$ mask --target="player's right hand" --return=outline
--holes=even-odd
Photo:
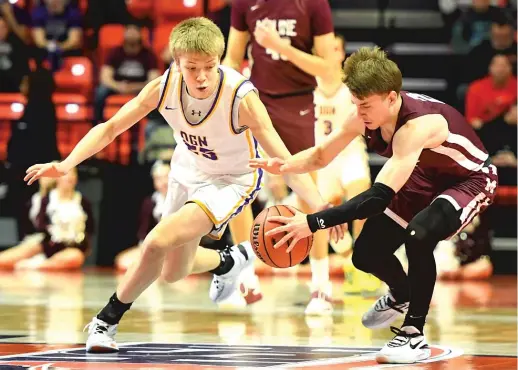
[[[54,178],[60,177],[64,175],[68,172],[63,167],[61,163],[50,162],[52,163],[36,164],[30,167],[26,171],[27,175],[24,177],[24,181],[27,181],[29,186],[30,185],[39,179],[43,177],[47,177]]]
[[[254,158],[249,160],[249,167],[254,168],[261,168],[272,174],[276,174],[277,175],[281,174],[281,167],[285,164],[285,160],[278,158]]]

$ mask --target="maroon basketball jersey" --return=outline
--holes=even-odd
[[[300,69],[280,55],[272,50],[264,48],[257,43],[253,35],[256,25],[261,23],[275,27],[281,37],[289,41],[292,46],[304,52],[311,54],[313,46],[313,37],[334,32],[330,6],[327,0],[234,0],[232,4],[232,27],[240,31],[249,31],[251,38],[251,54],[253,61],[251,80],[259,91],[271,95],[280,95],[312,91],[316,86],[315,78]]]
[[[412,175],[422,185],[423,189],[428,188],[433,183],[435,189],[442,188],[447,188],[461,180],[469,177],[481,170],[488,158],[488,154],[482,143],[473,129],[459,112],[451,106],[425,95],[401,91],[402,103],[397,122],[395,132],[410,120],[427,114],[441,114],[446,120],[448,124],[449,134],[446,140],[439,147],[423,150],[420,156],[419,161]],[[380,129],[369,131],[366,127],[365,134],[368,148],[385,157],[392,157],[392,142],[384,143]]]

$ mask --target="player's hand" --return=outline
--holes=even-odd
[[[281,168],[285,163],[284,159],[276,158],[255,158],[249,160],[249,167],[254,168],[261,168],[272,174],[278,175],[282,173]]]
[[[268,217],[268,221],[273,222],[280,223],[281,225],[269,231],[264,235],[271,236],[281,233],[285,233],[287,234],[272,247],[276,249],[286,243],[288,243],[287,253],[291,252],[291,251],[300,240],[313,234],[312,233],[307,222],[306,214],[296,211],[295,215],[291,217],[275,216]],[[291,242],[288,242],[291,238]]]
[[[347,224],[338,225],[328,229],[329,233],[330,240],[333,240],[337,244],[339,240],[343,239],[348,229],[348,224],[346,223]],[[333,207],[333,204],[328,203],[318,209],[317,212],[320,211]]]
[[[265,48],[271,49],[278,53],[281,53],[283,47],[289,44],[289,40],[282,39],[275,28],[261,24],[256,26],[254,32],[254,36],[259,45]]]
[[[44,164],[36,164],[30,167],[26,171],[26,176],[24,177],[24,181],[27,181],[29,186],[30,185],[39,179],[43,177],[56,178],[65,175],[68,171],[64,169],[62,163],[46,163]]]

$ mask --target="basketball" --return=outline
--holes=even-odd
[[[264,236],[268,231],[281,225],[280,223],[268,221],[268,217],[275,216],[280,216],[291,217],[295,214],[296,209],[290,206],[284,205],[277,205],[265,209],[255,218],[251,232],[250,240],[255,253],[259,259],[271,267],[280,268],[287,268],[301,263],[308,255],[312,246],[313,240],[313,235],[309,236],[298,241],[294,248],[288,253],[285,252],[288,247],[287,243],[274,250],[273,246],[287,233],[281,233],[271,236]]]

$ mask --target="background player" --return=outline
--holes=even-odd
[[[354,139],[328,166],[317,171],[317,183],[319,191],[327,202],[336,205],[341,204],[343,200],[351,198],[368,189],[371,184],[371,179],[365,140],[359,136]],[[317,145],[325,141],[335,128],[340,127],[343,122],[343,118],[348,108],[352,104],[349,90],[343,82],[343,63],[345,59],[345,41],[342,36],[336,35],[334,42],[335,67],[332,74],[316,78],[318,85],[314,92],[315,114],[315,141]],[[340,258],[336,261],[332,259],[330,265],[334,267],[338,262],[345,273],[346,279],[344,286],[346,293],[360,293],[362,289],[375,290],[379,287],[379,280],[356,270],[350,260],[353,241],[350,234],[346,233],[343,239],[336,243],[331,240],[331,244],[337,253],[347,259]],[[359,235],[365,220],[354,220],[352,231],[355,240]],[[307,311],[311,312],[313,307],[309,305]]]
[[[285,223],[268,234],[289,231],[277,244],[292,239],[292,243],[316,230],[362,218],[368,218],[353,250],[353,262],[357,268],[375,275],[388,284],[390,292],[378,300],[362,319],[363,324],[370,328],[386,327],[402,313],[407,313],[401,329],[391,328],[396,335],[376,356],[379,363],[411,363],[428,358],[430,353],[423,331],[436,280],[436,267],[433,252],[438,242],[459,232],[479,213],[487,208],[494,198],[497,185],[496,167],[490,164],[489,156],[472,128],[458,111],[444,103],[427,96],[401,91],[402,77],[399,68],[378,48],[362,48],[346,60],[345,67],[346,83],[351,92],[355,108],[349,112],[344,125],[319,146],[300,153],[286,160],[251,160],[254,165],[275,172],[303,173],[323,167],[329,163],[358,135],[365,135],[369,147],[388,159],[371,188],[339,206],[307,216],[299,212],[292,218],[276,217],[269,220]],[[408,277],[393,252],[404,242],[409,265]]]
[[[156,107],[175,131],[177,146],[171,162],[171,176],[162,219],[143,241],[141,257],[127,271],[120,285],[107,304],[89,325],[89,337],[86,345],[87,351],[117,351],[118,347],[114,340],[118,322],[136,299],[160,276],[167,282],[176,282],[192,272],[213,271],[216,275],[211,286],[211,298],[216,301],[227,297],[239,273],[253,261],[254,254],[249,243],[235,247],[225,255],[206,249],[197,250],[201,237],[207,234],[217,237],[221,236],[230,218],[254,199],[261,184],[262,170],[251,170],[248,166],[249,159],[258,156],[258,143],[269,156],[288,157],[289,153],[272,126],[265,108],[259,99],[252,84],[234,70],[218,65],[224,49],[224,39],[219,28],[206,18],[192,18],[178,24],[171,33],[170,48],[175,61],[162,78],[153,80],[132,100],[128,103],[110,120],[91,129],[63,162],[34,165],[28,169],[26,179],[30,184],[42,176],[60,177],[90,156],[104,148],[118,135],[128,129]],[[316,209],[323,209],[325,205],[309,175],[287,176],[288,184]]]
[[[333,62],[334,30],[329,2],[325,0],[234,0],[232,4],[231,27],[229,35],[227,53],[223,64],[240,71],[248,42],[250,41],[252,65],[251,80],[257,88],[274,126],[291,154],[295,154],[314,145],[314,115],[313,92],[316,86],[315,76],[324,77],[334,75],[332,68]],[[332,311],[331,298],[331,285],[329,281],[328,236],[324,233],[316,233],[310,256],[312,274],[312,300],[309,304],[311,313],[325,313]],[[250,216],[246,222],[248,231],[253,221]],[[304,210],[308,207],[301,203],[298,207]],[[313,47],[316,55],[312,55]]]

